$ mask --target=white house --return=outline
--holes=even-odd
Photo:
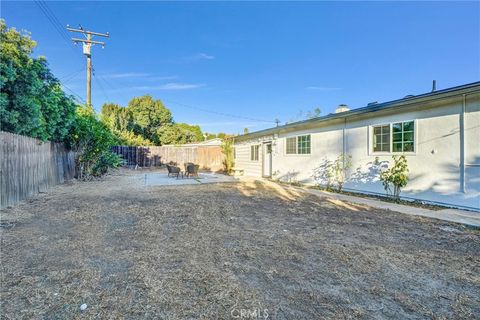
[[[327,161],[334,161],[341,153],[352,156],[352,167],[344,189],[350,191],[379,194],[386,194],[378,177],[380,167],[392,162],[391,156],[397,154],[406,155],[410,172],[408,185],[402,191],[402,198],[415,199],[469,209],[480,210],[480,82],[473,83],[400,99],[383,103],[372,103],[365,107],[351,110],[341,106],[336,113],[317,118],[288,124],[235,137],[235,167],[243,169],[245,175],[257,177],[269,177],[308,184],[325,184],[324,168]]]

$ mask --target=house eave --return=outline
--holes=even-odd
[[[386,102],[355,109],[346,112],[330,114],[322,117],[300,121],[276,127],[266,129],[238,136],[234,137],[236,141],[243,141],[277,133],[293,131],[325,125],[334,121],[348,119],[355,116],[366,115],[371,113],[392,112],[399,112],[410,107],[426,103],[433,103],[438,100],[446,100],[469,93],[480,92],[480,82],[476,82],[427,93]]]

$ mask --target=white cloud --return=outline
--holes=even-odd
[[[164,84],[155,86],[143,86],[133,87],[133,89],[140,90],[182,90],[193,89],[203,87],[206,85],[204,84],[200,84],[180,83],[168,83]]]
[[[129,72],[125,72],[127,73],[116,73],[100,74],[100,76],[106,79],[136,79],[134,78],[140,79],[146,81],[170,80],[172,80],[178,78],[177,76],[162,76],[154,75],[147,73]]]
[[[215,59],[215,56],[204,53],[198,53],[184,58],[185,61],[192,61],[207,60],[211,60]]]
[[[107,79],[111,79],[128,78],[142,78],[150,76],[148,73],[142,73],[129,72],[125,73],[112,73],[100,75],[103,77]]]
[[[309,86],[304,89],[310,90],[321,91],[331,91],[342,90],[342,88],[336,87],[317,86],[316,86]]]

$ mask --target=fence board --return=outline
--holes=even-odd
[[[223,171],[223,165],[224,155],[220,146],[116,146],[112,148],[113,152],[119,155],[125,160],[125,164],[129,166],[152,167],[160,166],[163,164],[173,162],[182,165],[186,162],[191,162],[200,165],[200,169],[214,171]]]
[[[66,150],[63,144],[59,143],[45,142],[32,138],[15,134],[0,131],[0,203],[0,208],[15,204],[22,200],[39,192],[42,192],[53,186],[74,178],[75,174],[75,157],[73,152]]]

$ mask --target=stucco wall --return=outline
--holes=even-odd
[[[272,162],[273,178],[310,184],[323,183],[322,176],[326,161],[334,161],[342,152],[345,143],[346,154],[351,155],[353,165],[344,188],[359,191],[384,194],[384,189],[378,178],[379,167],[376,157],[382,166],[391,162],[391,154],[374,154],[371,150],[371,126],[402,121],[415,120],[416,150],[415,154],[406,154],[410,171],[408,186],[402,191],[402,196],[412,198],[472,208],[480,208],[480,134],[480,94],[470,94],[467,98],[465,118],[465,193],[461,179],[461,115],[463,107],[463,97],[459,96],[455,101],[446,104],[439,101],[433,106],[421,107],[406,112],[377,115],[373,113],[351,119],[316,128],[288,133],[278,134],[273,140],[273,158]],[[250,161],[250,144],[260,140],[242,142],[237,145],[237,155],[236,166],[245,168],[245,174],[260,177],[262,173],[262,161],[254,162]],[[311,134],[311,155],[285,155],[285,138],[303,134]],[[342,139],[345,131],[345,141]]]

